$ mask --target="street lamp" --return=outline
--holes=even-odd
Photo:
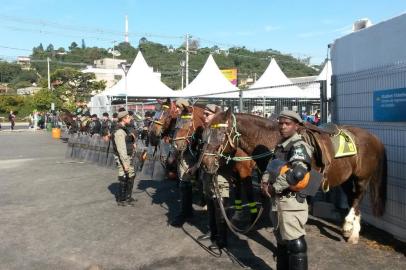
[[[119,65],[124,72],[125,78],[125,107],[128,112],[128,98],[127,81],[127,75],[129,70],[131,66],[131,65],[124,62],[120,64]]]

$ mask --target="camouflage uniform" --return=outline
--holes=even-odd
[[[288,164],[290,169],[284,174],[277,175],[278,172],[272,172],[269,166],[262,179],[266,182],[270,183],[272,192],[271,203],[272,207],[270,216],[275,229],[274,232],[278,244],[277,257],[277,269],[307,269],[307,246],[304,238],[305,234],[305,227],[308,217],[308,205],[306,201],[306,195],[301,192],[290,191],[289,187],[297,183],[295,176],[298,174],[302,175],[310,171],[311,161],[311,157],[313,153],[313,148],[303,141],[301,136],[296,133],[278,145],[275,150],[275,157],[279,160]],[[274,163],[275,159],[270,162],[270,164]]]
[[[113,135],[112,139],[115,155],[115,160],[117,165],[118,171],[119,186],[120,186],[119,192],[117,196],[117,201],[120,206],[131,205],[134,200],[132,197],[132,191],[134,182],[135,174],[133,166],[131,166],[131,162],[133,151],[133,137],[129,133],[126,128],[119,124],[117,129]],[[124,171],[124,167],[128,167],[128,171]]]

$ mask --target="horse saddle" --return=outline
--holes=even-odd
[[[335,155],[334,158],[338,158],[343,157],[356,155],[357,154],[357,150],[356,145],[353,138],[353,134],[347,130],[343,129],[341,129],[338,134],[335,135],[331,137],[332,145],[333,143],[334,151]]]

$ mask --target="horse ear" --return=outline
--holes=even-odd
[[[230,108],[228,108],[225,114],[226,119],[227,119],[231,118],[232,110],[231,106]]]

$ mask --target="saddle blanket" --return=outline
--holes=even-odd
[[[352,136],[353,136],[349,131],[341,129],[337,134],[331,137],[332,142],[334,149],[335,156],[333,157],[337,158],[355,155],[357,154],[357,148]]]

